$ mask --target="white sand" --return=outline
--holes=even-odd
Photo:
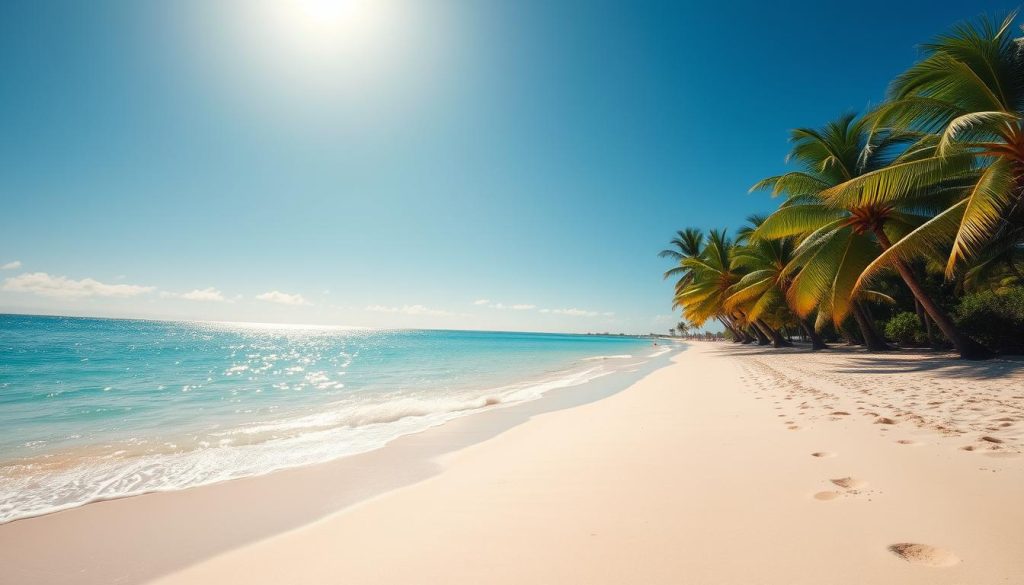
[[[814,354],[721,344],[696,344],[668,366],[618,394],[595,403],[540,415],[495,437],[440,458],[441,472],[417,483],[396,489],[307,525],[229,551],[159,579],[159,584],[507,583],[882,584],[975,584],[1024,583],[1024,457],[1017,456],[1024,422],[1024,368],[1003,360],[974,364],[904,354],[879,357],[847,351]],[[191,524],[201,535],[205,519],[198,513]]]

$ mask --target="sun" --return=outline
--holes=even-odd
[[[225,0],[197,4],[192,22],[193,38],[182,44],[194,56],[196,67],[208,82],[211,94],[232,104],[231,114],[259,118],[269,127],[300,131],[322,128],[358,129],[371,133],[396,119],[397,112],[411,112],[450,87],[436,82],[437,75],[450,71],[456,55],[450,10],[417,0]]]
[[[400,36],[400,20],[395,2],[376,0],[280,0],[264,4],[266,12],[264,16],[266,30],[276,49],[290,53],[293,57],[318,60],[347,59],[363,58],[368,59],[380,58],[389,49],[389,44]]]

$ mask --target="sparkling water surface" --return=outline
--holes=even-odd
[[[375,448],[400,435],[421,431],[461,415],[539,397],[549,389],[577,385],[638,363],[655,353],[650,340],[630,337],[458,331],[406,330],[385,331],[347,328],[0,315],[0,522],[123,495],[181,488],[322,461]]]

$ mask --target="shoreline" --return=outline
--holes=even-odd
[[[516,407],[491,411],[398,440],[382,450],[332,463],[182,491],[99,503],[45,517],[0,526],[0,558],[13,582],[64,583],[246,584],[351,582],[368,583],[772,583],[853,585],[866,582],[927,585],[1015,582],[1024,579],[1020,490],[1024,487],[1022,363],[1003,360],[969,364],[934,354],[903,352],[881,356],[843,349],[816,353],[693,341],[666,366],[651,369],[627,388],[575,403],[570,389],[551,394],[549,408],[512,420],[484,422],[484,417],[506,418]],[[376,477],[376,485],[352,499],[350,478]],[[230,531],[235,541],[212,546],[211,530]],[[142,525],[130,536],[119,531],[127,520]],[[318,497],[332,505],[313,511],[307,504]],[[90,544],[86,550],[68,545],[75,538]]]
[[[428,478],[442,470],[433,459],[503,433],[539,414],[578,406],[624,390],[637,380],[668,364],[673,349],[646,358],[633,369],[619,370],[578,385],[553,389],[536,398],[470,413],[420,431],[398,436],[380,447],[331,460],[180,489],[157,491],[99,500],[0,524],[0,564],[19,573],[22,582],[87,585],[114,583],[146,583],[160,575],[223,552],[312,522],[387,492]],[[191,519],[199,510],[207,527],[200,535],[192,533]],[[290,492],[295,496],[282,501],[276,494]],[[158,524],[169,532],[155,531],[148,524]],[[125,555],[134,559],[131,565],[123,565]],[[90,567],[84,575],[79,568]]]
[[[118,498],[190,488],[326,462],[380,448],[397,437],[414,434],[461,417],[540,398],[550,391],[580,385],[655,358],[647,340],[559,335],[414,331],[378,332],[354,335],[316,332],[279,332],[183,324],[116,321],[98,327],[95,320],[60,319],[54,322],[67,323],[63,350],[48,332],[53,325],[35,319],[7,321],[27,351],[9,355],[4,409],[0,411],[0,524]],[[36,363],[41,355],[52,355],[50,362]]]

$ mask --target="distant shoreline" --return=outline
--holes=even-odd
[[[441,328],[416,328],[412,327],[392,328],[387,328],[352,325],[291,323],[279,322],[231,321],[223,321],[204,319],[176,319],[170,318],[73,315],[41,313],[24,313],[0,311],[0,317],[6,316],[75,319],[139,321],[163,323],[202,323],[255,326],[306,328],[395,331],[405,330],[416,331],[440,331],[495,333],[514,333],[546,335],[595,336],[642,338],[660,337],[672,338],[661,334],[649,333],[644,334],[580,332],[513,330],[492,330],[467,328],[463,329]]]

